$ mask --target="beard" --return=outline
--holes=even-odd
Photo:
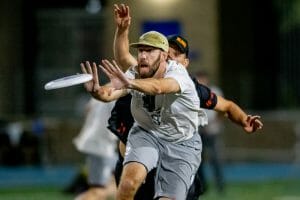
[[[156,73],[159,68],[161,61],[160,63],[161,56],[161,52],[156,60],[155,59],[152,65],[151,66],[149,65],[146,67],[141,67],[141,64],[139,64],[139,72],[140,78],[149,78],[153,77],[155,73]],[[148,68],[148,72],[142,72],[141,68],[142,69],[144,68]]]

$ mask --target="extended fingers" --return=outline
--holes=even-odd
[[[97,92],[98,91],[100,87],[99,83],[98,72],[97,67],[94,61],[91,68],[91,66],[89,62],[87,60],[86,65],[88,70],[91,75],[92,73],[93,79],[93,87],[91,88],[93,92]]]
[[[114,12],[115,16],[119,16],[117,15],[120,14],[121,11],[118,5],[116,4],[114,4]]]
[[[86,61],[84,65],[84,63],[80,63],[81,69],[84,74],[93,74],[93,71],[90,65],[89,61]]]
[[[113,76],[113,72],[110,68],[109,66],[109,62],[105,60],[102,60],[102,64],[104,65],[99,65],[99,66],[104,73],[110,78]]]
[[[119,4],[121,5],[114,4],[114,12],[116,16],[119,15],[122,17],[126,16],[127,14],[128,16],[129,7],[124,4]]]
[[[114,4],[114,10],[116,11],[120,11],[120,9],[118,5],[119,4]]]
[[[115,72],[114,67],[108,60],[104,59],[103,61],[102,59],[102,65],[103,63],[102,67],[105,68],[106,71],[111,75],[113,75]]]
[[[261,117],[257,115],[254,116],[248,115],[248,119],[247,119],[250,124],[250,126],[253,126],[255,130],[256,129],[261,129],[263,126],[263,124],[260,120]]]
[[[130,10],[129,6],[126,6],[126,12],[128,16],[130,14]]]
[[[91,74],[93,74],[93,72],[90,64],[89,61],[86,61],[85,64],[86,67],[84,68],[86,68],[88,73]]]
[[[109,78],[112,77],[112,74],[106,70],[106,69],[103,65],[99,65],[99,66],[101,69]]]
[[[84,64],[82,63],[80,63],[81,69],[81,71],[85,74],[87,74],[87,71]]]
[[[93,70],[94,74],[93,72],[94,87],[94,91],[99,89],[100,85],[99,84],[99,80],[97,66],[95,62],[93,62]]]
[[[125,78],[125,74],[124,73],[120,68],[115,60],[112,60],[114,66],[114,70],[118,75],[119,73],[119,76],[123,78],[124,76]]]
[[[126,15],[127,14],[127,10],[125,4],[122,4],[120,5],[121,7],[122,14]]]
[[[123,72],[119,67],[115,60],[112,60],[113,66],[114,73],[115,72],[120,73],[124,73]]]

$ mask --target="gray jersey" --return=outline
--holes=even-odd
[[[132,97],[131,108],[132,114],[136,122],[134,126],[138,126],[159,137],[172,142],[177,142],[189,139],[197,132],[198,126],[207,123],[206,115],[204,111],[200,109],[200,102],[193,82],[190,78],[186,69],[182,65],[178,64],[174,61],[169,61],[164,77],[165,78],[172,78],[176,80],[181,88],[179,93],[166,94],[153,96],[145,95],[145,94],[135,90],[131,91],[133,98]],[[200,115],[203,118],[199,118]]]

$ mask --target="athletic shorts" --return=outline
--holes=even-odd
[[[88,169],[88,181],[89,185],[94,186],[102,186],[102,187],[106,186],[109,182],[111,178],[115,166],[116,160],[118,158],[114,157],[109,158],[105,157],[92,155],[88,155],[86,160]]]
[[[155,179],[155,198],[162,197],[166,197],[178,200],[185,200],[189,189],[194,179],[194,177],[201,161],[201,157],[202,143],[199,134],[194,134],[193,137],[187,140],[176,143],[172,143],[163,139],[159,138],[139,127],[133,127],[128,138],[125,155],[124,164],[131,162],[137,162],[144,165],[148,172],[155,168],[157,168]]]

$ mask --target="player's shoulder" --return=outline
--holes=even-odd
[[[169,60],[168,63],[166,71],[166,73],[176,72],[179,73],[187,73],[187,71],[185,67],[181,64],[174,60]]]

